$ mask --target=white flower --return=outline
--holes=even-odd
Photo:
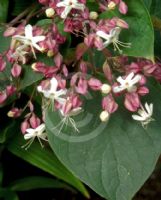
[[[137,121],[140,121],[143,127],[145,128],[150,122],[154,120],[152,117],[153,111],[153,106],[152,102],[149,106],[146,102],[145,104],[145,110],[142,105],[141,107],[142,108],[138,110],[138,115],[132,115],[132,118]]]
[[[36,57],[35,53],[34,48],[40,51],[44,50],[36,43],[38,43],[45,40],[45,36],[33,36],[33,28],[29,23],[26,27],[25,25],[25,36],[20,35],[16,35],[12,37],[18,41],[22,42],[26,47],[29,46],[31,47],[34,57],[36,58]]]
[[[61,96],[63,96],[66,95],[67,91],[68,90],[64,89],[57,90],[58,86],[58,82],[56,78],[53,77],[50,81],[50,88],[48,89],[43,89],[42,86],[38,86],[37,89],[39,92],[43,93],[44,96],[49,99],[54,100],[55,100],[61,104],[62,104],[67,100]]]
[[[37,137],[37,138],[43,148],[42,142],[41,144],[41,139],[45,141],[49,141],[47,139],[47,133],[45,131],[45,125],[44,123],[40,125],[36,128],[34,129],[31,128],[27,129],[26,130],[26,134],[25,132],[24,138],[25,140],[29,140],[30,141],[23,146],[21,147],[24,148],[25,146],[25,149],[28,149],[31,145],[36,137]]]
[[[85,5],[81,3],[78,2],[78,0],[64,0],[61,2],[57,3],[57,5],[55,6],[60,7],[64,7],[64,11],[61,13],[61,17],[64,19],[65,19],[72,9],[76,9],[79,10],[84,11],[85,7]]]
[[[115,52],[117,49],[121,54],[122,52],[122,50],[120,50],[119,45],[123,47],[130,48],[131,44],[132,43],[126,43],[119,41],[119,37],[121,30],[121,28],[120,27],[116,27],[112,29],[109,33],[110,34],[108,34],[103,31],[98,31],[97,30],[96,35],[104,39],[106,41],[103,44],[103,48],[99,49],[100,50],[104,49],[106,47],[112,43],[114,47]]]
[[[136,91],[136,87],[135,84],[136,84],[141,80],[141,76],[140,75],[136,75],[135,77],[135,75],[132,71],[126,78],[127,79],[123,79],[120,75],[117,79],[117,80],[120,84],[119,86],[115,86],[113,89],[114,94],[115,93],[118,93],[124,90],[128,90],[126,91],[131,92]]]

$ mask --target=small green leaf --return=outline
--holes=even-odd
[[[1,23],[4,22],[2,23],[6,22],[8,13],[9,0],[0,0],[0,23]]]
[[[0,188],[0,198],[4,200],[19,200],[19,199],[16,193],[15,192],[10,190],[11,189],[5,188]]]
[[[10,121],[10,123],[2,132],[1,130],[0,137],[0,144],[3,144],[4,143],[14,135],[13,128],[15,127],[15,123],[13,122],[11,123]]]
[[[28,177],[20,179],[19,179],[10,184],[9,187],[12,191],[27,191],[37,189],[41,189],[49,188],[47,189],[61,188],[68,189],[72,191],[74,191],[74,190],[64,183],[63,183],[58,180],[57,180],[50,178],[38,176],[30,176],[32,177]]]
[[[4,32],[4,28],[0,27],[0,53],[2,53],[4,51],[8,50],[10,46],[10,43],[11,39],[9,38],[4,37],[3,34]]]

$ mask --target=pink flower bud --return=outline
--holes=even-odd
[[[125,99],[124,104],[127,109],[132,112],[133,112],[137,111],[140,106],[140,101],[139,97],[137,93],[128,93],[125,95]]]
[[[73,87],[75,85],[78,78],[78,73],[75,73],[72,77],[70,83],[71,86]]]
[[[85,61],[81,61],[80,64],[80,69],[82,72],[82,73],[86,74],[87,72],[87,63]]]
[[[83,95],[87,93],[87,87],[88,89],[87,81],[81,78],[80,78],[78,82],[78,87],[77,85],[76,90],[79,94],[83,94]]]
[[[35,129],[36,128],[40,125],[40,119],[38,117],[37,118],[35,114],[32,114],[32,116],[29,121],[31,126],[31,127]]]
[[[68,70],[65,64],[64,64],[62,68],[62,71],[65,77],[69,76],[68,75]]]
[[[58,82],[58,87],[61,89],[65,89],[66,87],[66,80],[59,78],[57,78]]]
[[[29,128],[29,124],[25,119],[25,121],[21,123],[21,130],[22,134],[25,134],[27,128],[28,129]]]
[[[140,87],[137,91],[137,93],[141,96],[143,96],[149,93],[149,89],[147,87],[144,86]]]
[[[13,95],[16,91],[17,90],[15,86],[11,85],[10,85],[6,87],[6,92],[8,96],[9,96]]]
[[[147,81],[145,76],[141,75],[141,80],[139,81],[140,85],[145,85]]]
[[[99,49],[103,49],[103,40],[99,37],[95,37],[94,43],[95,47]]]
[[[39,0],[39,3],[46,5],[49,3],[49,0]]]
[[[12,76],[16,78],[20,76],[22,69],[20,65],[16,64],[14,64],[11,70],[11,72]]]
[[[128,8],[126,4],[124,3],[126,2],[121,1],[119,5],[119,10],[122,14],[126,14],[128,10]]]
[[[153,73],[157,67],[157,66],[153,64],[149,64],[147,65],[146,65],[143,67],[144,73],[148,75]]]
[[[115,101],[111,94],[103,98],[102,102],[102,106],[103,110],[109,111],[107,112],[109,113],[113,113],[118,109],[118,105]]]
[[[59,68],[61,65],[63,61],[63,58],[61,54],[59,53],[57,53],[54,57],[54,61],[56,66]]]
[[[1,91],[3,92],[0,92],[0,104],[3,104],[7,98],[7,95],[5,91]]]
[[[80,107],[82,104],[81,100],[80,100],[79,96],[75,95],[74,94],[71,98],[71,100],[73,108]]]
[[[72,107],[72,103],[69,101],[70,102],[67,101],[63,106],[63,108],[62,109],[64,114],[67,114],[71,111]]]
[[[140,68],[138,64],[133,62],[130,64],[131,65],[127,67],[127,70],[131,70],[130,71],[135,73],[136,74],[140,72]]]
[[[100,90],[102,85],[101,81],[97,79],[93,78],[89,78],[91,79],[88,81],[88,84],[92,90]]]
[[[8,27],[10,28],[7,28],[3,34],[4,37],[9,37],[13,36],[16,32],[16,28],[12,27]]]
[[[3,72],[4,71],[6,67],[6,63],[0,55],[0,72]]]
[[[118,26],[122,28],[127,29],[129,28],[129,24],[128,26],[127,22],[125,22],[125,21],[121,19],[117,19],[116,24]]]
[[[19,117],[20,115],[21,117],[22,109],[14,108],[13,108],[7,113],[8,117],[15,118]]]
[[[88,47],[89,47],[93,46],[95,35],[93,34],[89,34],[89,35],[85,37],[84,42],[87,46]]]

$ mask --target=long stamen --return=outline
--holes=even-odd
[[[75,131],[78,132],[79,132],[79,130],[76,125],[76,124],[73,118],[69,118],[70,124],[71,122],[72,127],[74,127]]]
[[[30,139],[25,145],[21,146],[21,148],[25,148],[25,150],[26,150],[30,147],[34,140],[36,138],[34,137]]]
[[[122,53],[122,51],[119,47],[116,42],[113,42],[114,47],[114,51],[118,50],[121,55]]]
[[[117,40],[116,40],[115,44],[116,43],[123,47],[130,48],[131,46],[131,44],[129,43],[124,43]]]
[[[40,138],[38,136],[37,138],[42,148],[44,148],[44,145],[42,143]]]

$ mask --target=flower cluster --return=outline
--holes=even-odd
[[[132,113],[132,118],[137,121],[140,121],[143,127],[147,126],[152,120],[153,108],[153,104],[145,103],[145,109],[142,103],[142,97],[148,94],[149,90],[146,84],[148,76],[152,76],[161,82],[161,64],[152,62],[144,59],[133,59],[131,63],[126,56],[122,56],[124,48],[132,48],[132,44],[125,41],[120,41],[120,35],[123,31],[128,31],[130,25],[125,21],[117,17],[106,19],[99,19],[98,15],[105,11],[117,9],[124,15],[128,12],[128,8],[124,1],[120,0],[105,0],[98,2],[98,11],[92,11],[87,7],[86,0],[39,0],[45,9],[43,9],[45,15],[49,18],[48,24],[32,26],[25,21],[15,27],[8,27],[3,36],[11,38],[10,48],[0,55],[0,73],[4,75],[7,72],[9,76],[0,92],[0,105],[3,106],[14,96],[15,100],[21,98],[22,91],[21,82],[23,78],[25,69],[31,66],[32,72],[41,74],[42,80],[33,86],[33,92],[23,108],[17,108],[14,103],[7,116],[15,118],[23,115],[24,119],[21,125],[21,130],[24,135],[24,139],[30,141],[24,146],[28,148],[36,137],[43,147],[41,140],[47,141],[47,135],[45,131],[45,111],[51,104],[54,112],[61,113],[62,119],[58,125],[60,132],[65,124],[69,124],[73,127],[75,131],[79,131],[74,120],[74,116],[83,112],[84,98],[91,91],[102,94],[102,110],[100,110],[100,118],[101,122],[107,122],[112,114],[118,110],[119,105],[118,100],[122,95],[125,108]],[[37,116],[33,101],[35,96],[42,96],[42,115]],[[94,52],[104,55],[105,59],[102,68],[94,65]],[[46,62],[39,59],[42,55],[48,58],[52,58],[53,65],[46,64]],[[68,41],[72,38],[71,53],[67,52],[64,53],[64,47],[70,42]],[[104,78],[100,78],[100,72],[101,74]],[[115,56],[115,50],[118,56]],[[72,52],[73,48],[76,52]],[[138,111],[138,115],[134,114]]]

